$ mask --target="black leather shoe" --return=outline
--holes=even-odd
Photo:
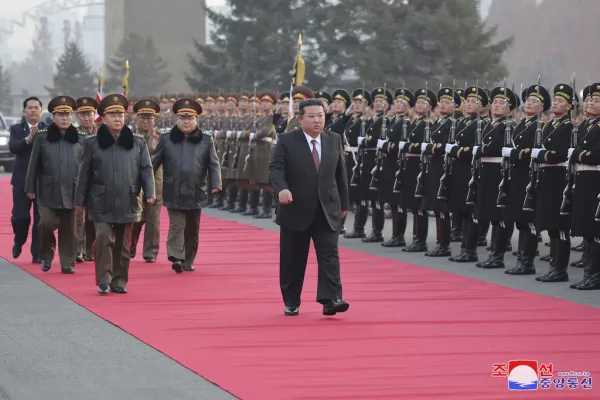
[[[285,306],[284,315],[289,316],[297,316],[299,313],[299,308],[297,307],[286,307]]]
[[[462,234],[459,232],[460,233],[454,232],[451,233],[450,241],[454,243],[457,242],[461,242],[462,240]]]
[[[75,262],[76,261],[78,263],[83,263],[84,259],[84,257],[83,253],[79,252],[78,252],[76,256]]]
[[[366,236],[365,232],[363,231],[355,231],[357,230],[353,231],[353,232],[345,234],[344,237],[350,239],[354,239],[365,238]]]
[[[424,242],[415,241],[410,245],[402,249],[402,251],[409,252],[426,252],[428,251],[427,244]]]
[[[535,275],[536,273],[535,267],[534,267],[533,263],[527,262],[519,262],[516,267],[503,271],[506,273],[504,274],[515,275]]]
[[[157,260],[153,257],[144,257],[145,262],[148,263],[153,263]]]
[[[61,268],[61,272],[65,274],[74,274],[75,272],[74,265],[72,264],[65,268]]]
[[[256,208],[252,208],[248,210],[244,212],[243,211],[241,215],[246,216],[253,216],[259,214],[259,210]]]
[[[492,259],[488,262],[483,265],[482,268],[487,269],[501,269],[505,268],[504,260],[503,257],[492,257]]]
[[[137,252],[136,248],[132,248],[131,250],[130,248],[130,257],[131,259],[135,258]]]
[[[539,277],[536,277],[535,280],[539,282],[567,282],[569,278],[568,279],[568,275],[567,271],[562,271],[555,269],[551,269],[547,274]]]
[[[51,268],[51,262],[49,261],[43,260],[41,264],[41,268],[43,272],[46,272],[50,270]]]
[[[181,262],[177,261],[172,263],[172,269],[177,273],[182,273],[183,271],[183,267]]]
[[[106,295],[110,293],[110,289],[108,284],[106,283],[102,284],[101,284],[98,289],[98,293],[101,295]]]
[[[381,232],[375,231],[373,231],[369,236],[362,239],[362,242],[369,243],[383,242],[384,240],[384,238]]]
[[[242,213],[246,212],[247,208],[246,206],[238,206],[240,207],[230,210],[231,213]]]
[[[336,315],[336,313],[341,313],[346,312],[349,308],[349,304],[346,302],[340,300],[336,300],[334,301],[330,301],[327,303],[323,305],[323,315],[330,316]]]
[[[458,257],[451,257],[451,261],[457,262],[460,263],[464,263],[477,262],[478,260],[478,256],[476,252],[466,251],[457,256]]]
[[[94,260],[94,258],[90,255],[85,255],[84,260],[89,262],[93,262]]]
[[[578,245],[570,248],[574,251],[583,252],[585,249],[585,243],[583,242]]]
[[[123,288],[115,286],[110,288],[111,292],[118,294],[126,294],[127,292],[125,288]]]
[[[183,271],[191,272],[195,271],[195,268],[192,266],[184,266],[182,267]]]
[[[272,218],[272,213],[265,210],[261,213],[253,216],[254,218],[259,219],[268,219]]]
[[[477,247],[483,247],[488,245],[487,239],[485,238],[478,238],[477,243]]]
[[[19,245],[14,244],[12,250],[12,254],[14,259],[17,259],[20,255],[22,251],[22,246],[17,246]]]
[[[552,260],[552,255],[550,254],[543,256],[539,258],[540,261],[549,262]]]
[[[600,290],[600,280],[598,279],[587,279],[586,281],[576,286],[577,291],[578,290]]]
[[[446,257],[451,256],[451,252],[449,248],[446,246],[438,245],[433,251],[427,252],[426,251],[425,256],[432,257]]]
[[[380,244],[384,247],[404,247],[406,246],[406,242],[403,237],[396,236],[395,238],[394,235],[391,239]]]

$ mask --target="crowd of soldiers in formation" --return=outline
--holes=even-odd
[[[474,84],[463,88],[441,87],[436,94],[425,85],[412,91],[405,87],[392,92],[383,86],[370,91],[358,88],[351,93],[341,89],[326,94],[301,86],[281,94],[275,105],[260,96],[227,94],[209,94],[198,99],[205,107],[199,121],[203,129],[214,134],[223,172],[224,192],[209,200],[208,207],[260,218],[270,218],[274,203],[268,180],[269,154],[279,135],[299,127],[296,117],[299,103],[306,98],[319,98],[327,104],[325,129],[341,134],[345,146],[350,195],[355,215],[353,229],[341,228],[344,237],[401,249],[406,252],[420,252],[429,257],[447,257],[451,262],[472,263],[483,269],[502,269],[510,275],[536,275],[534,260],[539,254],[538,245],[543,230],[548,232],[550,253],[539,258],[550,263],[549,271],[534,278],[540,282],[568,282],[568,266],[584,268],[584,279],[569,286],[574,289],[586,290],[600,289],[600,212],[598,196],[600,183],[600,84],[589,85],[578,95],[572,84],[561,83],[549,89],[537,84],[522,88],[520,94],[503,85],[490,90]],[[515,226],[518,231],[517,265],[505,265],[504,253],[512,250],[511,240]],[[429,216],[435,216],[436,247],[428,250]],[[477,246],[489,246],[486,237],[491,226],[492,231],[488,257],[479,261]],[[405,237],[409,211],[413,220],[412,242],[407,244]],[[392,237],[384,240],[383,230],[386,219],[392,223]],[[461,242],[460,253],[452,255],[450,250],[450,242]],[[583,253],[581,260],[570,260],[571,249]],[[582,241],[572,248],[570,237],[582,237]],[[373,226],[369,234],[365,229],[369,215]],[[288,119],[290,101],[295,112]],[[262,150],[252,156],[253,146]],[[259,106],[263,114],[254,116]]]
[[[385,87],[367,90],[316,92],[302,85],[280,94],[271,90],[235,93],[210,93],[193,97],[199,105],[198,129],[213,138],[221,173],[223,191],[213,191],[203,206],[259,218],[271,218],[276,198],[269,185],[270,156],[279,135],[300,128],[298,117],[300,101],[310,98],[320,98],[327,106],[325,128],[343,136],[354,223],[353,229],[347,231],[344,223],[340,233],[345,237],[402,249],[407,252],[421,252],[430,257],[447,257],[452,262],[475,263],[478,268],[499,269],[510,275],[536,275],[534,260],[539,253],[540,232],[548,230],[550,253],[539,259],[550,262],[550,271],[535,278],[539,282],[567,282],[571,250],[570,237],[580,237],[584,240],[572,249],[583,252],[582,259],[570,264],[584,269],[584,279],[569,286],[581,290],[600,289],[600,211],[598,197],[600,186],[600,83],[586,86],[580,97],[570,84],[562,83],[549,90],[538,84],[526,87],[519,95],[504,85],[489,90],[473,84],[464,88],[440,87],[436,94],[425,85],[413,91],[405,87],[392,92]],[[164,96],[158,101],[155,115],[143,115],[129,108],[129,125],[145,139],[150,155],[154,153],[160,134],[170,132],[178,120],[172,106],[179,100]],[[134,258],[142,227],[146,223],[142,257],[149,263],[156,261],[159,244],[160,203],[158,194],[155,204],[144,203],[143,220],[134,226],[129,255]],[[94,228],[79,214],[77,262],[93,261]],[[518,232],[517,265],[505,266],[504,253],[512,250],[510,243],[515,225]],[[437,246],[433,250],[427,247],[430,215],[435,216]],[[492,230],[489,256],[484,260],[478,260],[477,246],[487,246],[487,234],[491,224]],[[413,219],[412,243],[407,243],[405,237],[409,211]],[[80,126],[80,133],[93,134],[98,128],[90,121]],[[383,230],[386,218],[392,222],[392,237],[384,241]],[[460,254],[451,255],[450,243],[461,241]],[[370,215],[373,229],[368,235],[365,228]],[[156,178],[156,192],[162,191],[162,182]]]

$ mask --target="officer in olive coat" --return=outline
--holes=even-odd
[[[169,215],[170,224],[167,245],[168,260],[172,262],[172,269],[177,273],[196,270],[192,264],[197,254],[198,246],[201,205],[207,198],[207,186],[212,188],[212,193],[219,193],[222,187],[220,166],[212,134],[203,132],[197,128],[197,116],[202,112],[202,108],[198,102],[190,98],[180,98],[173,106],[173,112],[178,118],[177,123],[168,134],[161,135],[155,152],[152,157],[152,163],[155,171],[163,165],[163,201]]]
[[[155,200],[155,187],[152,166],[146,142],[142,136],[134,134],[125,124],[125,114],[128,107],[128,100],[120,94],[112,94],[105,97],[98,106],[98,114],[103,117],[103,123],[98,130],[97,135],[86,138],[76,189],[75,202],[76,206],[87,206],[89,217],[95,223],[96,237],[94,248],[96,279],[99,295],[105,295],[111,292],[121,294],[126,293],[130,260],[130,243],[133,224],[141,220],[142,208],[142,189],[148,203],[153,204]]]
[[[25,191],[30,199],[37,199],[40,221],[39,225],[41,246],[40,255],[42,262],[42,271],[46,272],[50,270],[56,247],[56,239],[53,232],[58,229],[58,246],[61,271],[68,274],[74,273],[74,265],[77,251],[76,244],[76,236],[74,191],[80,164],[84,138],[72,124],[73,112],[76,108],[77,104],[74,98],[67,96],[58,96],[50,101],[47,110],[53,114],[54,120],[48,128],[38,131],[33,146],[25,182]]]

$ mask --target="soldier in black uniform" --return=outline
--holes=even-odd
[[[284,92],[280,94],[280,99],[278,107],[276,111],[273,115],[273,122],[275,126],[277,136],[280,134],[285,132],[287,125],[288,121],[289,109],[290,96],[290,92]]]
[[[330,111],[326,115],[326,120],[325,129],[343,135],[345,127],[351,115],[350,102],[350,96],[348,92],[343,89],[338,89],[333,92],[331,105],[329,107]]]
[[[440,180],[444,173],[445,163],[446,145],[449,141],[449,137],[453,122],[452,113],[455,107],[461,106],[461,97],[451,88],[441,88],[438,93],[438,111],[440,116],[431,129],[431,136],[430,143],[422,145],[422,151],[428,156],[428,162],[426,166],[425,183],[425,200],[424,211],[431,211],[435,213],[436,219],[437,246],[434,250],[425,253],[426,256],[435,257],[450,256],[450,239],[451,221],[449,212],[450,208],[447,201],[438,199],[438,193],[440,185]]]
[[[543,86],[533,85],[528,88],[522,96],[524,117],[513,131],[511,139],[513,146],[509,147],[504,147],[502,151],[503,157],[508,157],[510,161],[510,183],[508,189],[508,202],[504,222],[506,229],[512,233],[515,224],[519,232],[518,261],[516,266],[504,272],[511,275],[530,275],[535,274],[534,260],[537,252],[538,243],[535,227],[535,211],[524,209],[524,202],[526,195],[526,188],[534,174],[530,175],[531,151],[535,146],[536,132],[543,127],[543,122],[538,120],[538,115],[550,108],[551,102],[550,94]]]
[[[550,237],[550,254],[553,259],[550,270],[547,274],[536,278],[537,281],[546,282],[561,282],[568,281],[568,268],[570,253],[570,215],[561,215],[561,206],[563,199],[563,191],[567,183],[566,175],[567,153],[570,146],[573,127],[570,116],[572,109],[578,98],[571,87],[566,84],[557,84],[554,89],[554,95],[552,103],[552,111],[555,119],[544,126],[542,148],[536,148],[532,150],[532,158],[537,162],[539,167],[535,222],[537,231],[547,230]]]
[[[324,104],[326,115],[325,126],[329,125],[332,115],[331,113],[327,113],[327,111],[332,103],[332,97],[329,93],[322,91],[318,91],[320,92],[315,92],[315,98],[320,99]]]
[[[363,242],[384,242],[383,230],[385,219],[383,204],[379,204],[378,191],[370,189],[372,177],[372,171],[376,164],[377,160],[377,145],[378,141],[381,137],[383,123],[385,118],[387,125],[387,119],[386,114],[393,100],[392,94],[387,89],[381,88],[377,88],[372,91],[371,96],[375,113],[368,126],[366,135],[368,136],[363,140],[359,139],[358,144],[362,151],[360,170],[360,174],[359,197],[361,201],[370,202],[372,217],[372,231],[370,235],[362,239]]]
[[[379,173],[380,175],[379,198],[380,204],[389,204],[391,208],[392,218],[392,236],[390,240],[382,243],[383,247],[402,247],[406,246],[405,235],[407,220],[407,209],[401,206],[401,193],[395,193],[393,189],[399,167],[398,158],[400,154],[398,150],[400,142],[404,146],[407,140],[410,121],[408,114],[410,110],[415,104],[415,99],[413,93],[407,88],[396,90],[394,104],[397,113],[395,118],[390,123],[387,135],[387,141],[381,143],[381,149],[384,153],[382,169]],[[404,152],[402,155],[404,160]]]
[[[431,90],[420,88],[415,93],[415,101],[413,106],[416,117],[407,129],[407,141],[398,143],[399,153],[404,153],[404,161],[400,172],[401,182],[400,188],[401,194],[401,204],[402,208],[413,211],[413,243],[401,250],[408,252],[427,252],[428,218],[427,212],[423,212],[422,199],[415,196],[417,187],[418,176],[425,167],[423,162],[426,157],[421,149],[426,139],[426,133],[430,128],[430,114],[437,104],[437,98]]]
[[[356,89],[352,95],[352,112],[344,130],[344,141],[346,156],[346,162],[348,177],[350,183],[349,194],[349,202],[355,206],[355,215],[353,232],[344,235],[345,238],[365,238],[365,225],[368,218],[368,209],[366,203],[361,202],[359,194],[359,186],[360,172],[359,170],[360,154],[358,150],[359,142],[358,144],[359,137],[366,137],[367,126],[368,122],[366,117],[367,107],[372,104],[371,94],[363,89]]]
[[[463,229],[465,225],[459,214],[451,211],[451,242],[463,242]],[[456,108],[454,117],[457,119],[457,126],[462,120],[464,116],[465,100],[465,94],[466,86],[465,90],[456,88],[456,92],[460,97],[461,101],[460,105]],[[463,248],[461,243],[461,253]]]
[[[477,241],[479,234],[479,225],[477,220],[473,218],[473,208],[466,201],[470,181],[472,174],[473,149],[475,145],[478,129],[483,130],[488,121],[486,121],[478,115],[478,111],[488,105],[488,97],[486,91],[476,86],[471,86],[466,89],[466,97],[464,103],[464,117],[457,123],[455,143],[446,145],[447,153],[453,160],[451,172],[450,204],[453,215],[462,223],[461,248],[461,253],[454,257],[450,257],[449,261],[462,262],[478,262],[477,247]]]
[[[486,268],[504,268],[504,255],[511,231],[501,225],[502,217],[501,208],[497,207],[497,202],[500,182],[502,177],[502,151],[508,115],[517,105],[517,98],[513,91],[504,87],[497,87],[491,91],[492,106],[491,110],[492,122],[485,127],[482,134],[483,138],[482,146],[474,151],[477,156],[481,156],[477,193],[477,218],[484,221],[490,221],[492,225],[497,227],[492,250],[487,260],[477,263],[477,267]]]
[[[587,242],[588,263],[585,264],[584,277],[582,281],[570,286],[579,290],[595,290],[600,289],[600,222],[595,220],[595,216],[598,205],[598,197],[600,190],[600,83],[594,83],[589,90],[589,98],[586,103],[589,120],[584,129],[579,131],[578,147],[569,149],[568,157],[570,161],[576,164],[576,183],[573,188],[573,205],[571,235],[575,237],[583,237]]]

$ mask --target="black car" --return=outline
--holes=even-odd
[[[4,167],[4,172],[12,172],[15,156],[10,152],[8,143],[9,141],[10,134],[4,118],[0,112],[0,165]]]

